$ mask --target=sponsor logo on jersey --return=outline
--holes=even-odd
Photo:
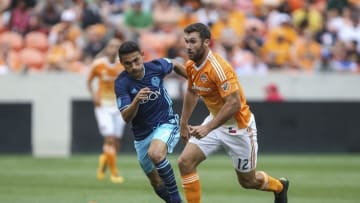
[[[211,88],[209,88],[198,86],[194,84],[193,83],[192,89],[200,91],[204,91],[209,92],[211,91]]]
[[[160,88],[157,90],[152,91],[148,94],[147,99],[141,100],[141,102],[139,103],[143,104],[147,103],[147,102],[156,100],[157,99],[161,96],[161,90]]]

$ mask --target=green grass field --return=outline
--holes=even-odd
[[[101,182],[97,181],[95,177],[97,162],[97,155],[76,155],[67,159],[37,159],[30,156],[10,156],[0,155],[0,203],[88,203],[92,201],[98,203],[150,203],[163,202],[157,198],[139,167],[135,155],[124,155],[119,157],[118,164],[126,180],[123,184],[114,185],[107,179]],[[289,178],[291,182],[289,193],[289,203],[360,203],[360,155],[261,155],[258,160],[258,170],[264,170],[276,177],[285,176]],[[203,188],[202,203],[268,203],[273,202],[273,194],[268,192],[261,192],[253,190],[245,190],[238,185],[228,156],[216,155],[204,162],[199,169]],[[179,179],[179,174],[176,163],[176,156],[169,157]],[[181,185],[178,178],[178,185]]]

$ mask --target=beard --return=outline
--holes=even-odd
[[[202,43],[201,47],[200,47],[197,49],[191,52],[188,52],[188,55],[190,59],[196,63],[200,62],[203,58],[204,53],[205,55],[205,50],[206,50],[204,45]]]

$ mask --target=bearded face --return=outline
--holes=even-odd
[[[193,32],[191,33],[186,33],[184,37],[185,39],[185,43],[186,51],[188,55],[189,59],[193,60],[196,64],[200,64],[204,58],[204,56],[207,52],[208,48],[208,41],[210,40],[202,40],[197,32]]]

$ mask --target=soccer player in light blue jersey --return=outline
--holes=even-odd
[[[172,102],[164,86],[163,78],[174,70],[178,74],[186,78],[184,66],[178,62],[165,58],[156,59],[149,62],[143,62],[143,54],[137,43],[130,41],[122,43],[118,51],[120,61],[125,69],[118,77],[115,82],[115,91],[117,99],[117,105],[125,121],[132,123],[132,130],[135,137],[134,143],[140,165],[150,181],[157,195],[168,203],[177,203],[182,201],[180,196],[171,164],[166,157],[169,152],[171,154],[180,137],[179,130],[178,115],[173,111]]]

